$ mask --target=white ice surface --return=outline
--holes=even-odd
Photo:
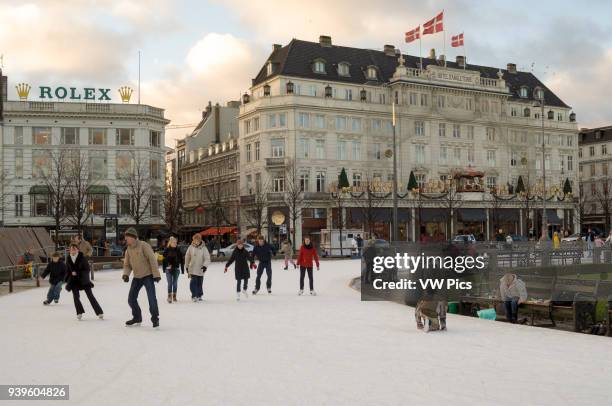
[[[44,307],[45,287],[0,297],[0,384],[70,384],[70,404],[113,405],[293,405],[342,404],[397,405],[609,405],[612,401],[612,339],[449,315],[447,332],[426,334],[416,330],[412,308],[387,302],[361,302],[359,293],[347,286],[350,279],[359,275],[358,261],[323,261],[321,272],[315,272],[315,287],[319,295],[298,297],[298,271],[283,271],[280,261],[274,262],[273,295],[263,294],[236,303],[233,270],[224,276],[221,263],[212,264],[204,279],[205,303],[193,303],[189,300],[188,279],[181,274],[177,303],[167,304],[165,278],[157,286],[161,326],[156,332],[150,325],[145,290],[139,296],[145,321],[141,327],[127,329],[123,324],[131,316],[127,301],[128,285],[122,282],[118,271],[97,272],[94,291],[105,312],[105,321],[96,319],[86,298],[82,297],[86,310],[84,321],[76,321],[71,296],[63,290],[60,304]],[[255,283],[251,277],[249,293]]]

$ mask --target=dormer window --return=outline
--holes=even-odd
[[[519,92],[519,96],[522,98],[527,98],[528,96],[528,88],[524,86],[520,88]]]
[[[274,71],[272,62],[268,62],[267,65],[267,76],[268,76],[272,75]]]
[[[347,63],[343,63],[345,62],[338,64],[338,75],[341,76],[350,76],[349,67],[351,66]]]
[[[313,64],[313,70],[315,73],[324,74],[326,73],[325,62],[324,60],[315,60]]]
[[[536,88],[534,91],[534,98],[537,100],[542,100],[544,97],[544,90],[541,88]]]
[[[372,66],[369,66],[367,69],[367,78],[370,80],[377,80],[377,71],[376,67]]]

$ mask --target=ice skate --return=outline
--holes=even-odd
[[[256,289],[252,291],[252,294],[255,295],[258,293],[259,289]]]
[[[45,306],[50,304],[50,301],[46,300],[43,302],[43,306],[44,304]]]
[[[429,332],[436,331],[440,330],[440,325],[438,319],[431,318],[427,318],[425,323],[424,330],[424,332]]]
[[[53,303],[58,304],[59,300],[57,299],[53,301],[55,302]]]
[[[242,292],[246,299],[247,297],[248,299],[248,293],[246,289],[242,290]]]
[[[173,302],[177,302],[177,298],[176,293],[173,293],[172,296],[172,300]]]
[[[126,321],[125,325],[128,327],[133,326],[140,326],[141,322],[134,319],[133,319]]]
[[[196,299],[200,302],[203,301],[203,297],[199,297]]]
[[[197,298],[195,297],[193,297],[192,300],[193,302],[197,302]]]
[[[77,318],[78,320],[82,320],[82,314],[77,314]]]
[[[288,266],[285,266],[284,269],[285,271],[288,270]]]
[[[236,300],[239,301],[240,301],[240,292],[236,292]]]
[[[271,294],[272,293],[271,289],[269,289],[267,290],[268,294]]]
[[[158,328],[159,326],[159,320],[155,320],[151,322],[153,323],[152,324],[153,328]]]
[[[298,295],[301,296],[303,295],[303,290],[299,290]]]
[[[313,290],[311,290],[310,293],[311,296],[316,296],[317,295],[315,291]]]
[[[172,303],[172,295],[170,294],[168,294],[167,301],[168,303]]]
[[[104,314],[99,314],[98,317],[101,321],[102,320],[104,319]]]

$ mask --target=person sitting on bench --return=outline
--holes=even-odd
[[[500,292],[501,300],[503,301],[506,318],[510,323],[516,323],[518,316],[518,306],[527,300],[527,292],[525,284],[517,275],[510,273],[506,273],[500,280]]]

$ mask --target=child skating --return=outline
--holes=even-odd
[[[308,274],[310,294],[316,297],[316,293],[314,289],[313,270],[313,262],[316,263],[317,270],[319,270],[319,258],[315,247],[313,246],[309,237],[305,237],[303,245],[300,247],[297,261],[300,268],[300,284],[299,295],[303,295],[305,274]]]
[[[50,261],[41,276],[44,280],[48,274],[49,276],[49,288],[47,293],[47,297],[43,304],[48,305],[52,302],[57,304],[59,300],[63,282],[67,274],[67,268],[65,263],[60,260],[60,255],[57,251],[52,254],[52,260]]]
[[[294,253],[292,243],[287,239],[285,239],[281,245],[281,248],[280,253],[283,254],[284,258],[284,270],[288,270],[288,267],[289,261],[293,266],[295,270],[297,267],[295,260],[293,258]]]
[[[248,281],[250,277],[250,268],[255,270],[256,266],[249,252],[245,249],[243,240],[238,240],[236,243],[236,247],[232,253],[231,258],[226,262],[224,273],[227,273],[229,267],[233,263],[235,263],[234,267],[236,283],[236,300],[240,301],[241,284],[242,286],[242,292],[245,298],[249,297],[247,291],[248,287]]]
[[[72,292],[78,321],[82,319],[82,316],[85,311],[80,299],[80,291],[84,291],[94,311],[98,318],[103,319],[104,314],[102,309],[92,292],[94,285],[90,279],[90,271],[89,264],[84,255],[80,252],[77,244],[72,242],[66,264],[68,273],[66,280],[66,290]]]

